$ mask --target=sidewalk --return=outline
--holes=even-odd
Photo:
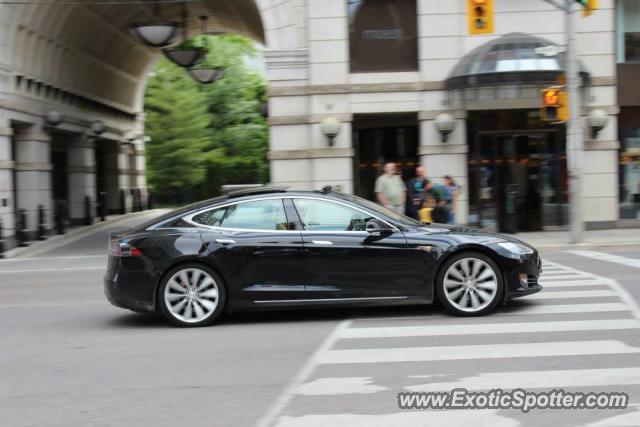
[[[21,257],[31,257],[70,243],[83,238],[103,229],[116,227],[117,225],[138,217],[160,215],[166,211],[166,209],[153,209],[121,215],[113,215],[107,216],[104,222],[99,221],[89,226],[75,226],[66,228],[66,233],[62,235],[52,235],[43,241],[33,241],[26,247],[17,247],[5,252],[3,256],[7,259]]]
[[[629,246],[636,245],[640,246],[640,229],[611,229],[609,230],[594,230],[584,231],[582,242],[578,244],[571,244],[570,232],[566,231],[526,232],[511,235],[530,244],[537,248],[557,248],[571,246],[575,247],[602,246]]]

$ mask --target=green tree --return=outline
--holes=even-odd
[[[246,38],[234,34],[214,37],[198,37],[186,43],[205,45],[210,50],[202,66],[219,66],[224,68],[224,77],[212,84],[202,85],[192,80],[184,70],[163,59],[159,61],[149,79],[145,98],[146,128],[151,140],[147,145],[148,177],[150,187],[155,191],[157,199],[162,202],[185,202],[198,198],[218,195],[222,184],[265,183],[268,179],[268,163],[266,157],[268,146],[268,132],[267,123],[260,113],[260,105],[266,101],[266,86],[263,78],[246,65],[246,60],[256,55],[254,44]]]

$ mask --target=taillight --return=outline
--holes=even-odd
[[[110,241],[108,248],[108,252],[110,256],[119,257],[139,256],[142,255],[142,251],[138,248],[132,246],[128,244],[115,241]]]

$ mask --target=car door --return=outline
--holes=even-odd
[[[303,261],[303,245],[300,232],[296,230],[287,217],[282,198],[268,198],[233,203],[192,216],[191,221],[206,226],[208,230],[202,233],[202,238],[207,246],[207,255],[227,280],[230,294],[240,302],[244,302],[250,305],[296,299],[302,298],[305,290],[305,271]]]
[[[307,282],[307,294],[309,299],[364,299],[405,298],[407,289],[406,280],[409,271],[406,240],[402,232],[397,229],[376,235],[364,231],[367,221],[375,217],[371,214],[348,204],[328,199],[305,198],[300,197],[292,199],[303,226],[302,236],[303,240]]]

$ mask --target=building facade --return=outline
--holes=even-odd
[[[401,162],[405,180],[419,163],[425,166],[429,177],[436,182],[448,173],[462,186],[456,221],[504,230],[553,229],[567,224],[566,148],[564,126],[543,123],[540,118],[540,90],[562,77],[563,14],[543,0],[495,0],[495,32],[487,35],[468,35],[467,0],[188,0],[187,35],[199,34],[199,16],[209,16],[209,30],[244,34],[263,44],[269,84],[270,162],[272,183],[312,190],[329,184],[372,199],[373,183],[386,161]],[[19,213],[24,213],[28,231],[37,229],[39,207],[45,209],[45,226],[51,230],[54,205],[63,200],[73,221],[83,220],[87,198],[94,206],[99,193],[106,193],[106,211],[129,210],[145,196],[143,99],[147,73],[162,51],[142,45],[130,35],[129,24],[153,18],[151,4],[94,0],[79,4],[0,4],[0,216],[5,240],[11,247]],[[588,18],[576,17],[581,68],[582,116],[585,145],[582,159],[584,220],[595,227],[637,220],[640,202],[640,96],[638,84],[640,13],[635,0],[600,0],[598,10]],[[585,119],[594,108],[603,111],[609,121],[594,138]],[[161,18],[179,21],[182,4],[162,1]],[[436,123],[444,118],[456,124],[444,143]],[[338,134],[330,140],[322,131],[327,118],[339,122]]]
[[[299,27],[291,49],[267,49],[266,55],[270,84],[270,159],[272,182],[305,189],[316,189],[329,184],[372,199],[374,181],[386,161],[401,163],[405,180],[411,178],[416,165],[423,164],[430,179],[437,182],[449,174],[462,186],[455,221],[506,231],[557,229],[568,225],[568,210],[565,126],[541,121],[541,89],[562,82],[564,74],[564,15],[545,0],[495,0],[495,33],[486,35],[469,35],[467,0],[356,0],[290,1],[292,11],[304,17],[304,26]],[[589,228],[619,225],[622,219],[637,219],[640,193],[638,170],[638,71],[636,67],[640,16],[637,1],[600,0],[599,9],[587,18],[576,12],[577,48],[580,64],[582,104],[580,110],[584,141],[581,163],[584,218]],[[596,134],[592,133],[587,115],[595,109],[608,118],[605,127]],[[328,116],[340,122],[339,134],[331,140],[321,131]],[[437,120],[452,119],[456,125],[445,142],[437,126]]]
[[[147,75],[156,60],[162,56],[162,49],[145,46],[130,33],[131,23],[154,20],[153,1],[115,2],[108,0],[94,0],[85,2],[6,2],[0,5],[0,218],[5,249],[15,245],[16,229],[26,230],[26,240],[33,239],[39,227],[41,212],[46,235],[52,232],[55,207],[60,206],[71,223],[84,221],[88,210],[92,216],[100,194],[104,194],[107,213],[128,212],[145,203],[146,194],[143,104]],[[180,3],[159,1],[159,17],[181,25],[182,6],[186,5],[190,17],[184,22],[187,36],[200,34],[200,16],[208,17],[208,31],[240,33],[275,49],[288,47],[286,40],[295,39],[293,17],[282,11],[282,6],[270,1],[234,0],[203,0]]]

